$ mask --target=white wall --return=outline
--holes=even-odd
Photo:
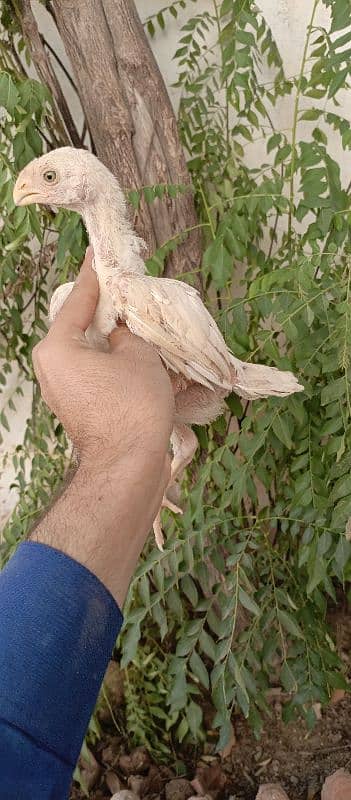
[[[312,2],[305,0],[257,0],[271,27],[284,61],[286,76],[293,76],[299,71],[307,25],[310,17]],[[186,10],[181,10],[177,21],[167,14],[167,30],[163,33],[158,27],[152,46],[170,92],[172,100],[176,107],[178,98],[177,91],[170,86],[176,79],[176,65],[172,58],[176,48],[181,26],[185,23],[188,17],[204,9],[213,10],[213,0],[199,0],[196,4],[189,1]],[[9,414],[11,434],[4,433],[4,442],[0,448],[0,458],[7,451],[11,452],[23,436],[24,424],[30,409],[30,392],[29,387],[25,399],[18,403],[16,414]],[[62,45],[58,41],[50,18],[43,6],[36,2],[35,8],[40,27],[49,41],[54,45],[63,61],[68,65]],[[8,488],[11,481],[11,471],[7,467],[0,479],[0,519],[7,515],[14,501],[14,492],[10,493]],[[290,129],[292,122],[293,104],[291,98],[286,98],[279,106],[279,110],[273,110],[272,115],[280,129]],[[337,158],[346,177],[350,170],[350,155],[342,151],[338,137],[335,133],[330,140],[330,154]],[[166,0],[135,0],[142,21],[152,13],[160,10],[166,4]],[[63,73],[59,71],[66,94],[74,105],[75,118],[81,121],[81,113],[69,84]],[[351,92],[343,100],[341,113],[347,118],[351,118]],[[316,24],[325,24],[329,18],[324,6],[320,4]],[[254,147],[248,150],[249,158],[257,158],[262,143],[257,142]],[[14,380],[5,393],[12,393],[14,386]],[[306,123],[306,133],[311,129]],[[263,80],[270,78],[269,74]]]

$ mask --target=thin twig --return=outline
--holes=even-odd
[[[54,57],[57,62],[67,78],[74,90],[78,94],[78,90],[74,81],[71,75],[66,67],[60,58],[55,50],[45,37],[42,37],[45,46]]]

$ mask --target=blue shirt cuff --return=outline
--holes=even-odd
[[[0,575],[0,718],[11,726],[19,729],[39,746],[71,766],[75,765],[104,674],[123,620],[122,615],[112,596],[96,576],[82,565],[56,549],[40,543],[30,541],[22,543]]]

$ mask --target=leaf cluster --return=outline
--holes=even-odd
[[[350,447],[350,186],[344,185],[339,165],[330,155],[329,136],[338,136],[343,150],[350,148],[349,122],[339,112],[340,92],[348,88],[348,44],[351,34],[343,3],[331,2],[331,26],[325,30],[316,24],[317,1],[313,4],[299,73],[287,79],[273,35],[255,2],[213,1],[213,11],[196,13],[183,27],[176,55],[179,86],[182,90],[179,123],[193,181],[200,223],[204,236],[203,276],[207,302],[233,351],[241,358],[295,371],[306,391],[286,400],[271,399],[244,405],[234,394],[227,399],[228,413],[209,427],[197,429],[201,450],[183,488],[187,496],[184,518],[166,518],[168,537],[165,553],[147,552],[131,587],[121,648],[125,664],[134,664],[152,637],[162,648],[170,678],[169,694],[159,702],[169,721],[177,713],[171,735],[181,741],[200,740],[218,728],[218,748],[222,749],[230,734],[230,714],[239,708],[259,735],[271,686],[281,685],[286,697],[283,713],[286,721],[300,714],[313,726],[315,702],[327,703],[334,688],[347,686],[328,622],[328,609],[348,587],[351,571],[351,544],[344,530],[351,512]],[[281,101],[286,94],[292,97],[293,123],[290,132],[276,126]],[[247,151],[255,140],[262,142],[260,161],[248,167]],[[216,713],[209,730],[202,709],[211,701]],[[268,83],[262,80],[263,67],[273,77]]]

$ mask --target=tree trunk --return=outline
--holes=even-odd
[[[161,75],[132,0],[53,0],[56,22],[71,63],[80,98],[92,136],[97,154],[118,178],[123,188],[130,189],[162,183],[189,184],[190,180],[178,135],[176,119]],[[143,200],[136,221],[136,228],[147,243],[149,253],[179,233],[197,224],[191,191],[174,199],[167,197],[148,205]],[[198,269],[201,261],[201,237],[199,229],[194,229],[168,258],[166,274],[174,275]]]

